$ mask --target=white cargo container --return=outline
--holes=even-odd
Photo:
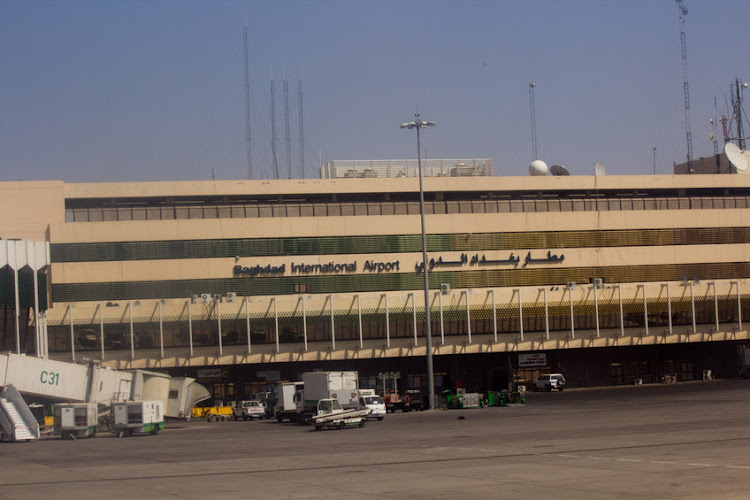
[[[312,410],[313,414],[317,411],[318,400],[331,398],[338,400],[341,405],[344,409],[351,408],[358,408],[359,404],[359,391],[358,372],[354,371],[332,371],[330,372],[308,372],[303,374],[304,390],[304,406],[306,411]]]
[[[277,400],[274,412],[277,421],[281,422],[286,419],[292,422],[299,422],[303,414],[304,386],[304,382],[284,382],[277,385]]]
[[[98,407],[97,403],[68,403],[54,405],[54,432],[63,439],[85,437],[91,437],[95,435],[97,431],[98,421]]]
[[[113,430],[119,437],[126,436],[131,436],[135,433],[148,433],[155,434],[164,429],[164,409],[162,401],[158,400],[156,401],[132,401],[116,403],[113,406],[114,425]]]

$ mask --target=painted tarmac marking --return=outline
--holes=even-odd
[[[636,463],[642,462],[642,460],[634,459],[617,458],[616,461],[631,462],[638,462]]]
[[[677,462],[667,461],[649,461],[652,463],[660,464],[664,464],[675,465],[676,463]]]

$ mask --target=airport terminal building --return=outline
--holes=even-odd
[[[397,377],[398,387],[426,388],[423,272],[418,178],[384,173],[384,165],[337,170],[329,165],[322,179],[90,183],[46,181],[0,182],[0,349],[63,360],[96,361],[114,368],[140,368],[196,377],[219,399],[237,399],[315,369],[358,369],[363,386],[380,387],[383,377]],[[430,308],[437,389],[500,389],[535,379],[540,372],[564,372],[571,386],[659,381],[666,374],[685,380],[701,378],[706,369],[718,376],[735,376],[743,370],[750,317],[750,175],[571,176],[495,177],[484,160],[443,168],[424,180]]]

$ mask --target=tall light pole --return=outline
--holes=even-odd
[[[426,241],[424,199],[423,180],[421,160],[421,146],[420,133],[421,129],[431,126],[436,126],[435,122],[422,120],[419,113],[415,113],[415,121],[400,124],[402,129],[416,129],[417,135],[418,163],[419,181],[420,203],[421,231],[423,264],[422,268],[424,279],[425,321],[426,354],[427,368],[429,402],[431,410],[436,408],[436,403],[434,381],[434,374],[432,358],[432,347],[429,294],[428,267]]]

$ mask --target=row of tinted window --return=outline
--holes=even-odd
[[[419,202],[374,201],[370,202],[288,203],[266,204],[203,204],[192,206],[85,208],[66,209],[66,222],[77,222],[233,218],[308,217],[341,216],[415,215],[420,213]],[[710,209],[742,209],[750,207],[750,197],[740,196],[721,197],[611,198],[500,200],[436,201],[425,201],[425,213],[430,214],[462,214],[600,211],[667,210]]]

